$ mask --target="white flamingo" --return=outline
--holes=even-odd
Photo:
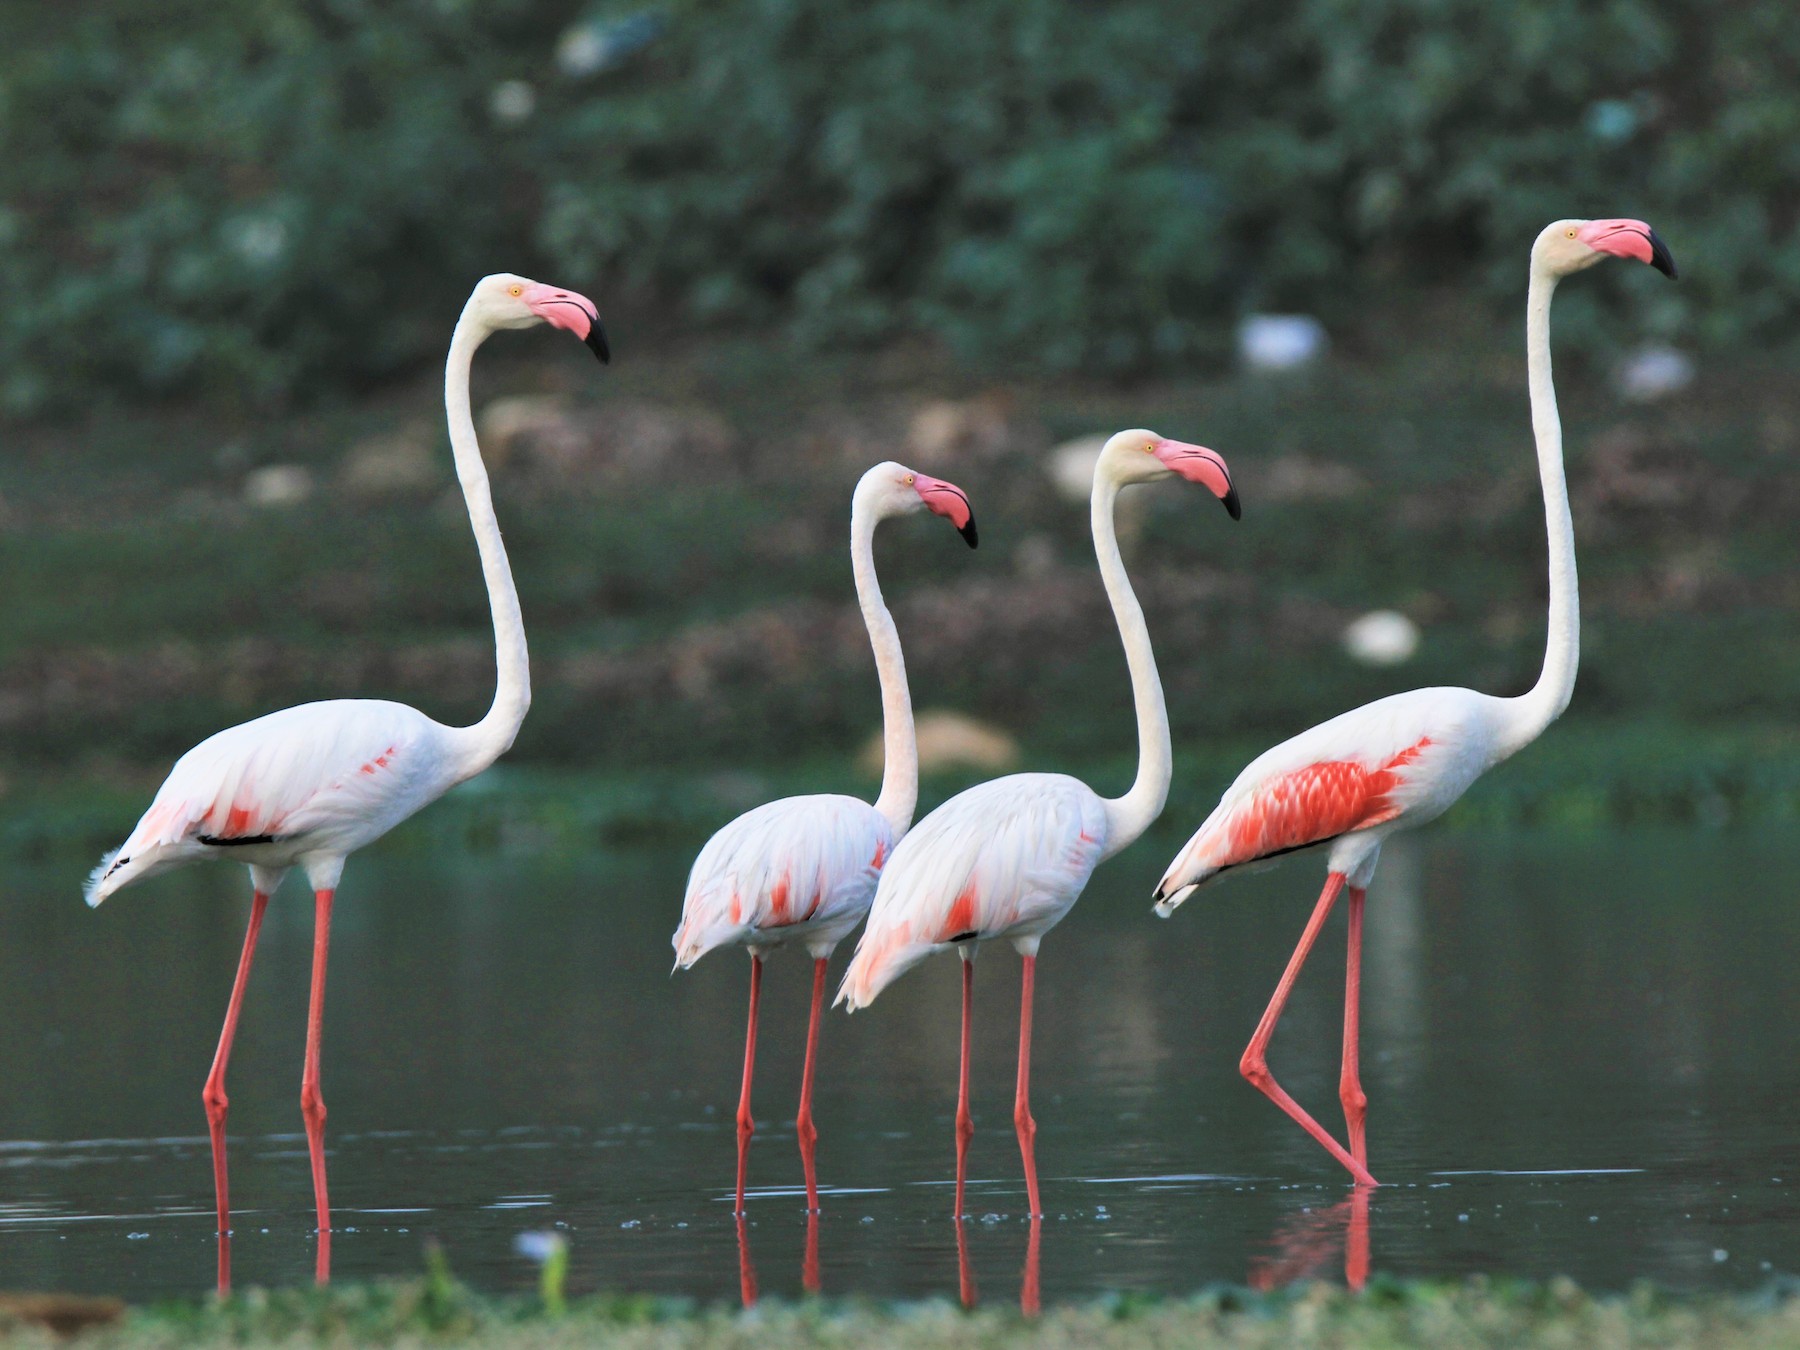
[[[827,963],[834,948],[866,915],[883,862],[911,825],[917,799],[918,763],[911,703],[898,631],[881,595],[873,559],[873,535],[880,520],[927,510],[950,519],[972,549],[978,538],[968,498],[959,487],[886,461],[868,470],[853,492],[850,551],[858,599],[872,645],[882,695],[885,761],[881,790],[874,805],[846,795],[820,794],[781,799],[755,808],[722,827],[705,845],[691,869],[680,923],[672,939],[678,969],[688,969],[710,950],[734,944],[749,948],[751,977],[741,1094],[737,1114],[736,1213],[743,1214],[747,1152],[754,1129],[751,1101],[761,970],[765,954],[782,945],[803,944],[814,958],[814,976],[797,1127],[810,1211],[818,1209],[812,1107],[815,1057]]]
[[[1171,775],[1171,734],[1144,616],[1131,589],[1115,534],[1114,506],[1121,487],[1176,476],[1207,486],[1237,519],[1239,504],[1224,460],[1213,451],[1132,429],[1110,437],[1096,464],[1091,497],[1092,529],[1101,576],[1123,638],[1134,694],[1140,757],[1136,781],[1121,798],[1105,799],[1074,777],[1039,773],[1015,774],[967,789],[929,814],[895,849],[880,879],[868,923],[836,999],[852,1011],[868,1006],[888,984],[934,951],[956,949],[964,961],[955,1215],[962,1217],[967,1151],[973,1128],[968,1101],[972,961],[980,941],[1005,938],[1024,958],[1014,1120],[1022,1154],[1031,1215],[1040,1215],[1034,1151],[1035,1125],[1029,1111],[1029,1062],[1035,959],[1040,940],[1073,906],[1097,864],[1137,839],[1162,811]]]
[[[1521,697],[1503,698],[1448,686],[1393,695],[1339,716],[1272,748],[1247,766],[1172,864],[1155,892],[1157,912],[1166,917],[1201,884],[1230,869],[1329,841],[1328,878],[1310,921],[1244,1054],[1240,1071],[1348,1169],[1359,1184],[1375,1185],[1367,1166],[1365,1131],[1366,1099],[1357,1070],[1363,901],[1386,836],[1434,819],[1448,809],[1483,772],[1533,742],[1567,706],[1574,686],[1579,646],[1576,558],[1551,367],[1548,314],[1558,280],[1613,255],[1648,262],[1672,278],[1677,274],[1670,253],[1646,223],[1629,219],[1557,221],[1543,230],[1532,248],[1527,314],[1529,389],[1549,539],[1549,620],[1545,663],[1536,685]],[[1339,893],[1349,888],[1349,938],[1340,1094],[1351,1147],[1342,1147],[1281,1088],[1267,1068],[1266,1048],[1297,976]]]
[[[94,907],[128,884],[193,861],[220,860],[249,864],[254,902],[218,1048],[203,1094],[211,1138],[219,1233],[229,1234],[225,1076],[241,1004],[267,902],[290,867],[301,867],[315,893],[316,928],[301,1102],[307,1133],[320,1237],[319,1277],[328,1271],[330,1219],[323,1147],[326,1112],[319,1085],[320,1037],[332,901],[346,858],[457,785],[483,771],[511,746],[530,703],[527,649],[519,603],[497,523],[470,409],[469,378],[472,355],[493,331],[547,322],[581,337],[604,363],[610,354],[594,303],[579,295],[505,273],[486,277],[476,286],[454,330],[446,368],[445,399],[453,455],[473,527],[490,601],[497,651],[497,692],[490,711],[472,727],[448,727],[401,703],[360,699],[317,702],[282,710],[215,734],[181,757],[124,845],[104,858],[86,885],[86,902]],[[229,1280],[225,1247],[221,1247],[221,1287]]]

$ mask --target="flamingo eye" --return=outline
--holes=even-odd
[[[522,295],[522,285],[514,284],[509,287],[509,294],[515,297]]]
[[[1575,238],[1578,232],[1572,228],[1566,232],[1568,238]]]
[[[909,472],[904,479],[904,483],[907,485],[914,485],[915,481],[915,475]]]

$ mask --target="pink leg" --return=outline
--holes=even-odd
[[[1323,1129],[1275,1080],[1266,1063],[1266,1050],[1294,983],[1346,879],[1343,873],[1331,872],[1313,914],[1265,1012],[1240,1062],[1240,1073],[1304,1129],[1363,1184],[1376,1184],[1364,1165],[1356,1160]]]
[[[965,958],[962,963],[962,1010],[959,1097],[955,1122],[956,1142],[956,1181],[953,1218],[960,1222],[966,1213],[964,1201],[968,1151],[974,1130],[969,1100],[973,963]]]
[[[803,1074],[802,1091],[796,1126],[806,1183],[808,1212],[815,1215],[819,1209],[816,1181],[815,1147],[817,1134],[813,1119],[812,1104],[817,1045],[823,996],[825,991],[828,959],[816,958],[814,964],[814,976]]]
[[[967,1226],[958,1219],[955,1223],[959,1274],[959,1297],[961,1305],[966,1309],[973,1309],[978,1303],[978,1292],[968,1248]]]
[[[817,1295],[822,1287],[819,1259],[818,1236],[819,1210],[808,1211],[803,1259],[802,1282],[805,1293]]]
[[[333,891],[326,888],[315,893],[315,938],[306,1047],[301,1096],[301,1104],[308,1141],[316,1205],[319,1242],[315,1280],[322,1285],[329,1281],[330,1241],[331,1224],[324,1153],[324,1127],[327,1113],[320,1089],[320,1046]]]
[[[203,1091],[203,1099],[209,1126],[216,1193],[218,1233],[225,1236],[230,1233],[229,1198],[225,1128],[229,1103],[225,1088],[225,1077],[257,941],[269,898],[265,892],[255,891],[253,897],[253,906],[216,1054]],[[221,1293],[228,1289],[229,1272],[222,1256]]]
[[[1370,1189],[1362,1185],[1355,1185],[1349,1202],[1350,1214],[1346,1237],[1345,1274],[1347,1287],[1352,1291],[1360,1291],[1365,1287],[1370,1269],[1371,1251],[1369,1221],[1369,1203]]]
[[[754,1122],[751,1110],[751,1093],[754,1063],[762,961],[759,955],[752,954],[751,980],[743,1073],[740,1100],[737,1113],[737,1177],[735,1213],[741,1216],[745,1213],[745,1185],[748,1149],[754,1130]]]
[[[740,1293],[742,1306],[747,1309],[754,1306],[758,1298],[758,1287],[756,1274],[750,1253],[745,1216],[740,1209],[735,1217],[740,1263]]]
[[[1367,1099],[1360,1083],[1359,1070],[1359,1027],[1361,951],[1365,890],[1352,887],[1348,889],[1348,942],[1344,1023],[1344,1040],[1340,1086],[1340,1096],[1346,1118],[1350,1151],[1353,1159],[1367,1169],[1365,1123]]]
[[[1035,956],[1024,956],[1022,960],[1022,974],[1019,1052],[1014,1119],[1022,1155],[1028,1193],[1029,1215],[1035,1224],[1042,1214],[1040,1203],[1035,1162],[1035,1137],[1037,1128],[1029,1108],[1029,1082],[1035,967]]]
[[[1026,1260],[1022,1275],[1020,1298],[1021,1313],[1028,1318],[1036,1318],[1041,1310],[1040,1277],[1040,1253],[1041,1217],[1034,1213],[1030,1219]]]

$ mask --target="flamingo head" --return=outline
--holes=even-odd
[[[574,334],[604,363],[610,361],[610,348],[595,304],[585,296],[508,273],[488,275],[476,287],[464,311],[466,317],[472,317],[491,330],[503,328],[527,328],[542,322]]]
[[[1218,453],[1205,447],[1164,438],[1151,431],[1136,429],[1119,432],[1109,439],[1096,466],[1096,471],[1109,473],[1122,484],[1156,481],[1173,475],[1204,486],[1220,499],[1233,519],[1241,519],[1241,508],[1228,466]]]
[[[890,461],[875,466],[865,474],[857,489],[857,495],[872,508],[877,518],[926,510],[949,519],[971,548],[978,545],[978,535],[969,500],[965,492],[957,486]]]
[[[1616,218],[1597,220],[1565,220],[1552,223],[1542,231],[1534,245],[1534,258],[1557,276],[1568,275],[1591,266],[1609,256],[1624,257],[1649,264],[1673,280],[1678,276],[1676,265],[1667,247],[1647,223],[1634,219]]]

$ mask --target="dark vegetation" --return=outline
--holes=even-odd
[[[1019,0],[603,0],[229,0],[69,4],[22,0],[0,17],[0,405],[17,415],[117,395],[194,390],[255,405],[387,377],[431,358],[472,276],[507,266],[695,320],[734,321],[818,344],[925,335],[1032,369],[1166,370],[1218,355],[1235,313],[1301,307],[1341,323],[1396,284],[1443,280],[1510,301],[1526,243],[1545,221],[1568,214],[1653,216],[1690,273],[1679,290],[1614,278],[1565,306],[1564,331],[1603,338],[1626,313],[1632,330],[1716,344],[1785,336],[1800,305],[1800,30],[1783,1],[1621,0],[1600,7],[1563,0],[1390,0],[1360,5]]]
[[[1501,1349],[1528,1345],[1642,1348],[1704,1346],[1716,1350],[1792,1346],[1800,1336],[1800,1303],[1781,1291],[1755,1295],[1669,1295],[1644,1286],[1627,1295],[1590,1295],[1564,1279],[1547,1283],[1474,1280],[1463,1283],[1377,1280],[1361,1295],[1314,1284],[1269,1294],[1227,1288],[1184,1299],[1126,1296],[1054,1310],[1030,1321],[1003,1307],[964,1313],[947,1302],[878,1305],[860,1302],[765,1303],[748,1312],[700,1308],[682,1301],[615,1295],[581,1298],[550,1312],[535,1298],[481,1296],[442,1277],[303,1291],[253,1291],[222,1302],[176,1303],[130,1312],[125,1319],[56,1343],[41,1329],[0,1319],[0,1345],[24,1347],[62,1343],[95,1350],[147,1350],[168,1346],[447,1346],[542,1350],[564,1346],[632,1347],[636,1350],[713,1350],[752,1345],[967,1348],[1049,1344],[1116,1347],[1206,1344],[1240,1350],[1432,1346]]]

